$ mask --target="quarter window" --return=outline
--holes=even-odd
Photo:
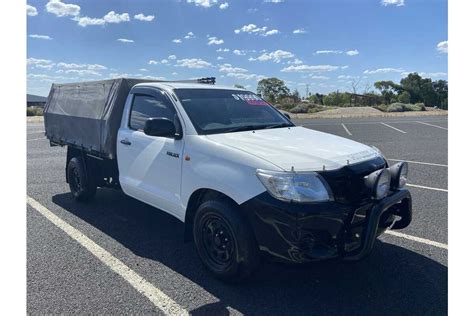
[[[147,95],[135,94],[132,105],[132,109],[130,117],[130,128],[143,131],[145,124],[146,120],[150,118],[164,117],[174,122],[177,120],[176,112],[173,106],[169,100],[165,95],[161,95],[156,97]]]

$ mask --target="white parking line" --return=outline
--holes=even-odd
[[[415,121],[418,123],[433,127],[439,128],[440,129],[447,130],[449,129],[441,126],[439,126],[435,125],[424,122],[419,121]]]
[[[425,189],[437,191],[448,192],[448,190],[446,189],[430,187],[419,185],[410,184],[406,184],[406,186],[412,187]]]
[[[399,132],[407,134],[406,133],[406,132],[392,126],[382,122],[379,124],[381,124],[388,127],[393,129]]]
[[[345,123],[341,123],[342,126],[347,133],[348,135],[352,136],[352,134],[344,124]]]
[[[29,141],[33,141],[46,139],[46,137],[41,137],[43,138],[28,139],[26,140]]]
[[[168,315],[188,315],[188,312],[177,303],[126,265],[121,261],[87,237],[81,232],[61,219],[52,212],[31,197],[27,196],[27,203],[73,239],[85,248],[113,271],[119,275],[139,292],[149,299],[158,309]]]
[[[393,159],[388,159],[387,157],[387,160],[399,162],[404,161],[408,163],[415,164],[427,165],[431,166],[448,167],[448,165],[442,164],[431,163],[425,162],[411,161],[407,160]]]
[[[418,237],[409,235],[402,233],[390,230],[388,230],[384,233],[394,236],[414,241],[432,246],[448,250],[448,245],[446,244]]]

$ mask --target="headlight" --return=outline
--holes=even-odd
[[[257,176],[270,194],[275,198],[286,201],[305,202],[323,202],[333,200],[332,194],[325,180],[315,172],[296,173],[294,172],[278,172],[262,170],[257,170]]]
[[[390,167],[389,170],[391,177],[391,187],[395,189],[399,189],[404,187],[405,186],[407,182],[408,170],[408,163],[406,162],[400,162]]]
[[[365,177],[365,182],[367,187],[372,190],[373,196],[377,199],[381,199],[385,197],[388,193],[390,188],[391,180],[390,172],[386,169],[381,169],[372,173]]]

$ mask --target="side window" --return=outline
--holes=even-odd
[[[161,95],[158,97],[140,94],[136,94],[134,97],[131,110],[130,121],[129,125],[131,129],[138,130],[144,130],[145,121],[149,118],[158,117],[162,117],[167,118],[174,122],[177,119],[175,110],[173,106],[169,100],[165,95]]]

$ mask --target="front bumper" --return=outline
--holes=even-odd
[[[378,201],[369,201],[359,205],[350,205],[336,202],[314,203],[308,204],[285,202],[275,199],[265,192],[241,205],[252,224],[260,249],[283,261],[300,262],[317,261],[335,258],[341,258],[347,260],[357,260],[363,258],[371,252],[376,238],[388,228],[401,229],[409,225],[412,218],[412,207],[410,191],[402,189],[390,193],[387,197]]]

